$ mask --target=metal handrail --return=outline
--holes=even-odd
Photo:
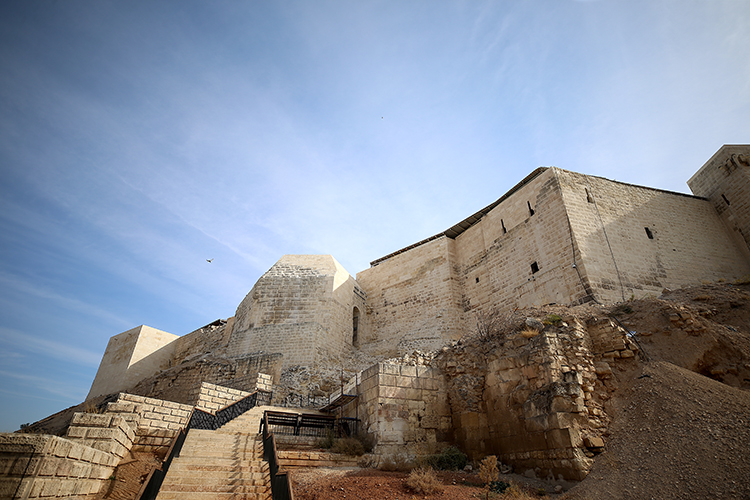
[[[194,408],[189,416],[187,425],[181,429],[173,440],[167,453],[160,467],[152,469],[136,497],[136,500],[155,500],[165,476],[174,457],[178,457],[188,433],[191,428],[207,430],[215,430],[235,418],[261,403],[266,405],[271,399],[271,393],[257,390],[251,394],[219,410],[213,414]]]
[[[265,412],[261,421],[261,431],[263,442],[264,454],[264,458],[269,464],[269,470],[271,483],[272,500],[294,500],[293,489],[286,471],[279,472],[279,464],[278,455],[274,433],[270,432],[268,422],[268,412]]]

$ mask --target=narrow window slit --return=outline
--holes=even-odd
[[[538,264],[535,260],[535,262],[531,263],[531,268],[532,274],[534,274],[538,272],[539,270]]]
[[[506,234],[507,232],[507,230],[505,226],[504,227],[504,222],[501,218],[501,223],[503,234]]]
[[[531,206],[529,201],[527,201],[527,204],[530,215],[533,216],[535,213],[534,209]]]
[[[723,193],[721,196],[727,205],[730,205],[730,202],[729,201]]]
[[[588,189],[586,187],[585,189],[587,201],[589,203],[593,203],[594,201]]]
[[[653,234],[649,227],[646,227],[644,228],[648,238],[650,239],[654,239]]]

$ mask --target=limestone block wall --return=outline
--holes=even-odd
[[[510,310],[521,307],[539,306],[554,303],[578,303],[585,300],[588,294],[578,278],[573,265],[576,261],[564,205],[554,169],[540,169],[507,195],[479,221],[456,238],[456,245],[461,279],[464,310]],[[466,328],[473,328],[472,318],[469,314]]]
[[[132,447],[135,439],[135,431],[125,419],[117,415],[82,413],[76,413],[73,418],[65,436],[70,440],[114,455],[119,462]]]
[[[118,417],[124,419],[135,430],[132,451],[148,451],[158,453],[165,453],[180,429],[187,425],[193,406],[168,401],[125,393],[121,393],[116,402],[109,403],[105,415],[93,415],[98,418],[109,417]]]
[[[587,324],[573,317],[565,318],[557,327],[551,326],[536,335],[509,333],[489,341],[475,340],[443,353],[432,362],[443,371],[447,378],[447,396],[452,416],[455,442],[473,459],[492,454],[522,473],[531,469],[537,476],[580,480],[585,477],[592,463],[591,443],[602,443],[602,435],[609,422],[609,417],[604,410],[603,402],[608,399],[607,390],[612,388],[612,363],[631,362],[638,349],[624,330],[618,327],[608,318],[594,318]]]
[[[249,353],[280,353],[284,355],[283,366],[312,365],[322,356],[339,356],[353,343],[353,315],[355,306],[360,312],[365,310],[364,294],[354,279],[329,255],[286,255],[261,277],[237,309],[234,326],[226,353],[230,356]],[[361,321],[358,328],[366,330],[366,322]]]
[[[426,453],[435,449],[435,444],[449,441],[452,433],[450,410],[445,397],[446,390],[444,378],[438,370],[427,366],[414,366],[379,363],[363,371],[359,377],[359,396],[356,403],[348,404],[345,416],[361,418],[364,431],[374,434],[376,439],[376,453],[390,455],[405,454],[413,456]],[[357,389],[349,387],[345,392],[352,393]]]
[[[143,379],[171,366],[174,350],[173,342],[178,336],[143,325],[112,337],[109,341],[87,399],[101,395],[114,393],[131,387]]]
[[[55,436],[46,435],[17,434],[0,434],[0,498],[21,498],[25,499],[48,498],[89,498],[94,496],[111,475],[118,460],[116,456],[71,440]]]
[[[174,352],[172,365],[176,365],[187,359],[207,353],[215,351],[227,345],[233,326],[234,318],[230,318],[226,320],[218,320],[190,333],[182,336],[175,340]]]
[[[430,351],[441,347],[447,340],[459,338],[463,333],[460,283],[456,270],[455,241],[442,235],[441,237],[394,256],[358,274],[357,281],[367,294],[367,321],[370,329],[362,336],[364,349],[376,356],[393,357],[417,350]]]
[[[691,190],[695,195],[707,198],[730,230],[743,251],[747,252],[750,247],[750,145],[725,145],[700,169],[687,182]]]
[[[157,376],[145,379],[134,387],[130,388],[127,392],[190,405],[194,405],[196,401],[197,390],[203,382],[210,383],[249,392],[255,390],[258,373],[270,374],[276,381],[280,376],[283,356],[279,354],[259,354],[236,358],[228,358],[210,355],[182,363],[162,372]]]
[[[197,398],[195,408],[213,414],[217,411],[250,395],[251,393],[207,383],[202,383]]]
[[[692,196],[625,184],[601,178],[555,169],[562,190],[580,257],[578,269],[598,299],[607,302],[619,301],[648,294],[659,294],[664,287],[676,287],[698,284],[702,281],[735,280],[750,273],[750,262],[739,248],[709,202]]]

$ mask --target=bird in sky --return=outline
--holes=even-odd
[[[210,259],[206,259],[207,262],[210,263],[215,259],[212,258]]]

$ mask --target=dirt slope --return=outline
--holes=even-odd
[[[606,451],[597,458],[590,474],[584,481],[568,492],[567,499],[645,499],[750,498],[750,392],[731,387],[672,364],[663,362],[651,362],[634,372],[619,375],[621,387],[612,405],[613,421]]]

